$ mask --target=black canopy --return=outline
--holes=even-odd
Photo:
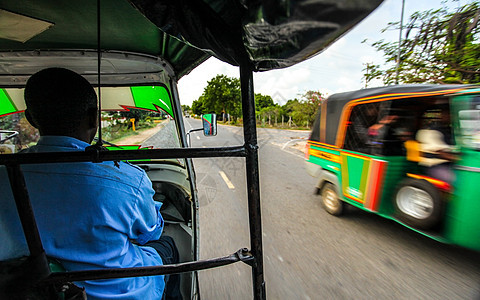
[[[254,70],[261,71],[287,67],[313,56],[330,44],[364,18],[382,2],[382,0],[363,1],[339,0],[284,1],[274,0],[252,1],[232,0],[228,1],[214,0],[177,0],[165,1],[159,4],[157,0],[131,0],[145,16],[165,32],[224,61],[234,65],[251,64]]]

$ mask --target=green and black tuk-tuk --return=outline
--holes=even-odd
[[[473,249],[480,250],[480,205],[475,187],[480,172],[479,139],[479,89],[468,85],[426,85],[403,85],[365,89],[332,95],[321,104],[306,150],[306,167],[309,174],[318,178],[317,192],[321,195],[324,209],[332,215],[341,215],[345,203],[396,221],[420,233],[437,240]],[[446,163],[431,148],[431,132],[441,119],[441,115],[450,116],[443,142],[448,145],[450,154],[456,157],[447,164],[451,180],[431,176],[432,161]],[[446,142],[448,134],[452,134],[451,144]]]
[[[242,261],[252,266],[253,298],[266,299],[263,265],[257,142],[253,82],[253,72],[288,67],[315,55],[368,15],[381,1],[248,1],[176,1],[122,0],[55,1],[43,0],[19,1],[1,0],[0,5],[0,123],[1,140],[0,171],[9,178],[9,186],[0,193],[12,192],[15,203],[1,203],[1,213],[18,213],[22,228],[11,228],[1,222],[2,255],[0,265],[0,299],[38,299],[73,298],[68,291],[69,283],[86,280],[182,273],[182,293],[185,299],[199,299],[197,271]],[[41,163],[96,162],[127,160],[145,169],[156,190],[155,200],[164,202],[162,213],[167,224],[165,229],[175,240],[181,253],[181,263],[174,265],[80,271],[64,270],[43,249],[40,231],[28,196],[29,190],[22,173],[22,165]],[[98,144],[115,151],[105,151],[103,147],[96,147],[94,151],[59,153],[21,153],[22,149],[35,142],[37,133],[25,122],[23,92],[26,81],[33,73],[48,67],[64,67],[83,75],[97,90],[101,111]],[[214,148],[188,148],[177,86],[177,81],[212,55],[240,68],[244,135],[244,145]],[[192,157],[244,157],[245,161],[251,246],[223,257],[200,260],[198,252],[199,235],[197,191]],[[128,129],[132,131],[146,126],[161,133],[161,141],[127,141],[115,139],[118,122],[129,124]],[[8,235],[16,232],[24,235],[29,254],[23,256],[8,256]],[[214,119],[206,118],[208,126],[208,134],[215,132]]]

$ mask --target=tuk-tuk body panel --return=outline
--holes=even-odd
[[[455,167],[455,182],[454,187],[455,191],[451,200],[447,204],[445,220],[445,237],[453,243],[474,249],[480,250],[480,205],[478,187],[478,182],[480,182],[480,153],[473,150],[469,150],[463,149],[461,161]]]
[[[348,151],[333,150],[334,148],[328,146],[310,142],[308,149],[307,169],[313,170],[313,166],[319,166],[321,170],[309,171],[310,175],[317,177],[324,177],[319,175],[321,171],[325,171],[333,173],[337,178],[339,194],[344,201],[367,210],[378,212],[391,211],[391,204],[386,204],[382,201],[383,195],[390,189],[385,187],[384,182],[388,170],[388,177],[397,178],[403,167],[397,168],[387,168],[389,161],[382,157],[369,156],[359,153]],[[393,166],[397,165],[394,160]],[[318,187],[321,188],[321,182]]]
[[[392,215],[394,209],[392,199],[399,183],[405,176],[408,164],[403,157],[393,157],[371,156],[360,153],[348,151],[342,151],[342,164],[341,169],[343,200],[360,208],[386,216]]]
[[[453,168],[455,177],[454,190],[451,201],[447,203],[445,219],[445,237],[453,243],[473,249],[480,250],[480,205],[478,189],[478,182],[480,182],[480,154],[478,146],[480,135],[480,121],[478,114],[478,103],[480,100],[480,89],[465,91],[465,92],[458,96],[452,98],[452,118],[456,141],[459,146],[460,159]],[[473,118],[466,120],[462,118],[462,113],[468,112]]]
[[[344,152],[341,153],[342,163],[341,167],[342,181],[342,192],[345,197],[363,204],[365,200],[367,179],[370,168],[371,160],[370,158],[352,153]]]
[[[406,161],[404,157],[381,157],[381,159],[385,160],[388,166],[384,176],[384,181],[380,184],[382,185],[381,192],[382,190],[382,195],[378,211],[377,212],[383,216],[393,216],[394,210],[393,199],[400,182],[406,177],[407,172],[411,171],[411,164]]]
[[[324,144],[312,142],[309,142],[308,148],[308,153],[309,157],[308,161],[313,164],[318,165],[322,168],[330,171],[339,174],[340,168],[341,159],[340,155],[340,151],[334,147]]]
[[[453,220],[444,222],[444,232],[429,232],[416,229],[395,218],[395,210],[393,201],[400,182],[409,176],[409,172],[418,173],[418,167],[414,163],[407,161],[402,157],[369,156],[362,153],[349,151],[337,151],[340,160],[337,167],[333,168],[331,158],[325,158],[325,153],[329,153],[326,147],[320,150],[313,146],[313,151],[309,151],[309,157],[306,161],[307,169],[313,166],[324,166],[316,173],[327,172],[334,173],[338,180],[335,184],[338,184],[339,195],[344,202],[363,210],[374,213],[397,222],[406,227],[428,237],[444,243],[453,243],[466,245],[461,238],[467,238],[472,246],[466,246],[478,250],[478,245],[471,239],[472,233],[480,232],[480,224],[470,229],[466,230],[473,223],[469,221],[458,223],[457,221],[461,218],[474,220],[478,219],[477,207],[463,203],[463,205],[451,205],[459,195],[452,200],[448,200],[447,210],[452,212],[445,217]],[[453,227],[452,222],[457,222]],[[472,201],[477,198],[471,197]],[[455,210],[450,208],[456,206]],[[315,177],[325,177],[321,175]],[[480,165],[478,171],[480,172]]]

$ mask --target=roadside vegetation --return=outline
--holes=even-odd
[[[313,122],[316,113],[323,98],[322,94],[317,91],[309,91],[297,98],[288,100],[283,106],[274,102],[270,95],[255,94],[256,111],[257,123],[259,127],[270,127],[292,129],[309,129]],[[193,101],[192,106],[182,106],[184,113],[199,116],[206,113],[216,113],[218,116],[217,120],[225,124],[238,125],[242,124],[241,98],[240,91],[240,82],[238,78],[234,78],[223,75],[218,75],[209,81],[202,95],[197,100]]]
[[[449,84],[480,84],[480,5],[478,1],[473,1],[454,9],[443,8],[434,10],[429,10],[412,14],[404,25],[400,46],[398,41],[388,41],[382,40],[376,41],[371,44],[379,52],[383,53],[386,62],[383,66],[370,64],[365,69],[364,78],[367,84],[374,79],[381,79],[385,85],[400,83],[426,83]],[[381,31],[394,30],[398,31],[400,27],[400,22],[393,22]]]
[[[102,112],[102,135],[103,139],[115,144],[118,141],[126,137],[139,134],[143,131],[154,127],[167,117],[164,115],[159,116],[158,112],[149,112],[142,110],[137,110],[131,109],[130,111],[120,112]]]

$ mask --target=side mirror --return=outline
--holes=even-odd
[[[217,134],[217,125],[216,114],[205,114],[201,116],[203,127],[203,131],[205,136],[216,136]]]

